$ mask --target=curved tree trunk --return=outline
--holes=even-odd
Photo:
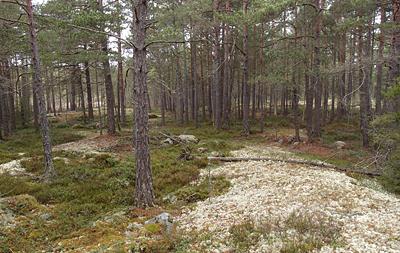
[[[34,76],[33,85],[34,91],[37,97],[39,118],[40,122],[40,128],[44,150],[45,169],[43,177],[44,181],[50,181],[56,174],[53,164],[52,155],[52,150],[50,134],[49,123],[47,117],[47,113],[46,109],[44,89],[41,77],[41,69],[39,56],[39,52],[37,44],[37,37],[36,33],[34,20],[33,15],[32,0],[27,0],[27,12],[28,16],[29,28],[30,43],[32,54],[32,60],[34,71]]]

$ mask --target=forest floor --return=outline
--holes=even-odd
[[[204,239],[192,243],[190,250],[196,252],[338,252],[400,252],[400,199],[385,192],[374,179],[357,180],[337,171],[309,166],[268,161],[262,162],[252,162],[227,163],[211,171],[212,176],[224,175],[232,184],[227,193],[201,201],[193,209],[186,209],[179,218],[180,228],[186,231],[203,234]],[[237,157],[289,157],[296,158],[296,154],[290,153],[279,147],[251,146],[231,153]]]
[[[324,161],[343,167],[355,165],[363,167],[372,153],[360,148],[357,127],[345,123],[328,125],[320,142],[312,144],[303,142],[295,145],[289,141],[292,130],[284,118],[271,118],[267,125],[267,133],[254,133],[248,139],[240,136],[240,124],[227,131],[215,131],[212,126],[204,125],[200,128],[181,126],[169,123],[161,128],[157,119],[152,119],[150,137],[152,164],[157,207],[147,210],[133,209],[134,177],[134,158],[132,154],[132,134],[128,127],[115,136],[100,135],[93,125],[84,123],[77,115],[69,114],[67,122],[64,117],[51,120],[55,165],[58,175],[55,181],[47,185],[39,181],[42,167],[40,136],[33,128],[19,130],[13,137],[0,145],[0,252],[227,252],[400,252],[400,202],[396,196],[386,193],[379,183],[379,179],[370,178],[356,174],[345,174],[324,168],[276,162],[209,163],[205,157],[217,154],[222,156],[251,157],[264,156]],[[167,233],[160,225],[143,223],[162,212],[169,212],[174,218],[176,226],[173,232]],[[167,145],[161,145],[166,135],[192,134],[200,139],[200,143]],[[342,150],[335,149],[334,141],[346,141],[346,148]],[[182,152],[189,152],[198,159],[191,160],[181,159]]]

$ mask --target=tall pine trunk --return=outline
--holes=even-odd
[[[89,63],[87,60],[84,65],[85,67],[85,77],[87,93],[88,112],[88,116],[89,120],[94,120],[93,102],[92,93],[92,86],[91,82],[90,69]]]
[[[101,46],[101,51],[102,49],[104,59],[102,63],[103,67],[103,74],[104,78],[106,95],[107,105],[107,130],[108,134],[115,134],[116,132],[115,115],[114,111],[115,107],[115,101],[113,87],[111,74],[111,70],[108,52],[109,54],[108,45],[108,41],[107,36],[102,37]],[[102,0],[99,0],[99,8],[100,12],[103,12],[103,5]]]
[[[385,37],[383,25],[385,24],[386,20],[386,12],[385,7],[383,3],[382,2],[380,7],[381,19],[381,23],[379,39],[378,57],[378,61],[376,69],[376,78],[375,99],[375,111],[378,115],[382,113],[382,93],[383,71],[384,57],[383,55],[385,39]]]
[[[27,10],[29,26],[29,37],[32,55],[32,59],[34,74],[34,78],[33,83],[34,91],[37,97],[39,118],[40,122],[40,129],[44,151],[45,169],[43,177],[43,181],[47,182],[52,180],[56,174],[53,164],[52,155],[52,150],[50,134],[49,123],[47,117],[47,113],[46,109],[44,89],[41,77],[41,70],[37,40],[36,27],[34,21],[32,4],[32,0],[27,0]]]
[[[320,4],[320,0],[315,0],[315,5],[317,8],[317,15],[315,27],[315,32],[314,37],[315,35],[314,56],[314,63],[313,70],[314,68],[313,80],[315,84],[315,105],[313,119],[313,132],[312,136],[315,138],[321,137],[321,122],[322,116],[321,112],[322,90],[322,85],[320,73],[320,43],[321,25],[321,21],[322,17],[321,8],[323,8],[323,0]]]
[[[243,63],[243,118],[243,135],[248,136],[250,133],[249,114],[250,108],[250,104],[249,83],[248,85],[249,77],[249,69],[248,71],[249,63],[249,56],[248,33],[247,16],[248,10],[248,0],[243,0],[243,5],[244,23],[245,21],[243,28],[243,58],[244,56]]]
[[[135,135],[134,144],[136,156],[136,168],[135,205],[142,208],[154,206],[154,195],[152,178],[151,165],[150,165],[148,117],[148,110],[147,95],[148,91],[147,84],[147,75],[146,52],[145,42],[146,38],[147,16],[148,0],[136,0],[134,3],[134,20],[133,24],[134,38],[134,69],[135,73],[134,96],[136,104],[135,105]]]

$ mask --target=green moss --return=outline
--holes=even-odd
[[[42,209],[42,207],[34,197],[30,195],[24,194],[23,195],[19,195],[12,197],[8,198],[6,201],[7,207],[15,213],[20,215],[24,215],[33,211]]]
[[[162,226],[159,224],[146,224],[144,227],[147,232],[151,234],[157,234],[161,233],[162,229]]]
[[[8,162],[15,159],[20,158],[19,153],[24,153],[26,157],[30,157],[42,154],[43,150],[40,134],[39,132],[32,128],[25,128],[17,131],[11,138],[4,142],[0,142],[0,163]],[[61,129],[53,128],[51,131],[51,136],[53,145],[56,145],[69,142],[75,141],[83,138],[82,136],[74,132],[67,128]]]

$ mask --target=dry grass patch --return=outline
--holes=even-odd
[[[276,249],[278,246],[281,253],[300,253],[311,252],[320,249],[325,245],[334,246],[340,244],[339,234],[341,226],[330,219],[318,214],[311,214],[294,211],[284,220],[272,220],[259,222],[249,221],[231,227],[229,231],[230,235],[229,239],[235,252],[248,252],[257,249]]]

